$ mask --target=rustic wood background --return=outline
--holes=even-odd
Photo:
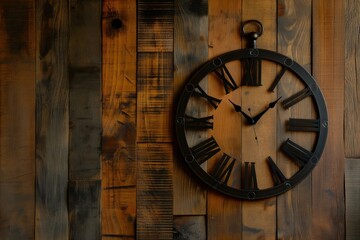
[[[0,0],[0,239],[13,240],[42,239],[46,240],[69,239],[207,239],[211,240],[242,239],[294,239],[301,240],[360,239],[360,149],[359,145],[360,129],[360,86],[358,77],[360,53],[359,49],[360,1],[353,0],[111,0]],[[241,21],[258,18],[264,25],[266,34],[258,42],[258,47],[271,49],[292,57],[314,74],[324,92],[329,112],[329,136],[323,157],[311,176],[293,190],[279,197],[257,202],[249,202],[228,198],[207,189],[189,173],[177,151],[173,131],[174,102],[187,77],[203,62],[215,55],[244,46],[239,31]]]

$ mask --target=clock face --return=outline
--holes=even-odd
[[[184,160],[197,177],[217,191],[230,196],[249,200],[260,199],[278,195],[289,190],[309,175],[319,160],[326,142],[328,123],[326,105],[320,90],[314,79],[306,70],[293,60],[275,52],[261,49],[242,49],[223,54],[205,63],[189,80],[184,87],[179,100],[175,119],[177,140]]]

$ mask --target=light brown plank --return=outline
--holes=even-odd
[[[187,0],[178,0],[175,6],[174,41],[174,66],[175,64],[174,81],[175,103],[176,105],[176,96],[179,96],[184,87],[186,82],[191,75],[201,64],[207,60],[208,52],[208,44],[207,40],[208,36],[207,17],[207,3],[199,1],[191,5]],[[206,192],[195,178],[187,164],[179,152],[175,151],[174,172],[174,215],[187,215],[206,214]]]
[[[358,74],[360,70],[359,60],[360,58],[358,49],[359,45],[358,33],[358,27],[360,23],[360,2],[356,0],[345,0],[345,35],[346,33],[345,42],[345,91],[346,95],[345,102],[345,152],[345,156],[349,158],[352,157],[360,157],[360,150],[358,140],[360,137],[360,124],[359,120],[360,116],[360,110],[359,106],[360,102],[359,92],[360,92],[359,78]]]
[[[278,1],[278,52],[287,56],[302,65],[307,71],[311,72],[311,21],[312,9],[311,0],[289,1]],[[311,207],[311,176],[308,176],[303,182],[278,198],[277,209],[278,237],[284,239],[310,239],[311,233],[311,220],[312,216]],[[289,118],[311,118],[312,113],[311,104],[311,99],[307,98],[289,110],[282,112],[282,117],[279,124],[278,133],[280,136],[287,136],[302,146],[307,149],[311,149],[313,143],[310,139],[314,137],[311,133],[286,133],[283,127],[286,122]],[[304,87],[296,84],[297,80],[294,76],[287,74],[282,79],[278,89],[278,95],[284,95],[301,90]],[[298,166],[289,164],[292,160],[287,159],[283,154],[277,154],[277,164],[286,176],[290,177],[298,170]],[[278,147],[284,141],[284,137],[278,138]]]
[[[102,126],[103,130],[102,143],[102,194],[101,198],[102,206],[102,234],[118,237],[117,235],[135,236],[135,230],[134,223],[135,219],[136,199],[135,189],[136,181],[136,1],[104,0],[102,8],[102,90],[103,97]],[[119,208],[121,205],[123,209]]]
[[[254,129],[248,126],[244,126],[242,134],[246,136],[242,141],[242,149],[243,153],[242,158],[243,162],[247,161],[256,163],[256,172],[259,188],[271,187],[272,183],[270,171],[268,169],[266,161],[267,156],[275,156],[277,148],[276,144],[276,128],[271,126],[276,126],[277,113],[274,111],[267,114],[266,124],[259,123],[255,125],[256,133],[258,140],[254,142]],[[242,239],[246,240],[257,239],[276,239],[276,197],[254,202],[244,201],[242,204]],[[251,19],[259,20],[262,24],[264,29],[263,35],[257,41],[257,47],[276,51],[276,8],[277,10],[276,1],[267,1],[258,0],[254,1],[243,1],[242,6],[242,20],[245,21]],[[277,98],[276,93],[272,94],[267,94],[266,90],[275,76],[276,70],[273,65],[269,65],[264,62],[262,64],[262,82],[263,86],[248,90],[244,87],[242,94],[242,99],[241,103],[248,108],[255,109],[251,112],[257,112],[269,103]],[[246,91],[250,91],[252,95],[246,95]],[[246,47],[245,40],[242,46]]]
[[[359,189],[360,183],[360,159],[345,159],[345,197],[346,203],[345,201],[346,207],[346,240],[355,240],[360,239],[360,229],[358,225],[360,217],[360,209],[359,205],[360,197],[360,187]]]
[[[322,90],[327,104],[329,116],[329,132],[326,146],[322,158],[313,172],[312,178],[313,182],[312,187],[312,210],[313,214],[312,225],[313,226],[311,239],[344,239],[345,234],[344,217],[344,152],[343,131],[344,127],[343,123],[344,105],[344,1],[313,0],[313,72]]]
[[[138,144],[137,152],[138,156],[138,162],[137,201],[136,237],[139,239],[173,239],[173,197],[172,192],[173,186],[172,182],[173,176],[173,153],[171,144],[166,144],[151,143],[147,144]]]
[[[36,2],[37,52],[36,57],[37,61],[36,66],[36,157],[36,220],[35,235],[36,239],[61,239],[68,238],[69,234],[67,201],[68,169],[68,161],[69,147],[68,143],[69,135],[69,101],[68,96],[69,92],[68,65],[68,5],[66,1],[58,1],[60,2],[38,0]]]
[[[0,239],[34,239],[35,213],[35,100],[35,6],[33,1],[23,0],[1,1],[0,7],[0,102],[0,203],[2,207],[0,212]]]

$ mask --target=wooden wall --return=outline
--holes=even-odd
[[[358,64],[360,5],[357,0],[169,0],[0,0],[0,239],[87,239],[207,239],[211,240],[242,239],[296,239],[301,240],[360,239],[359,221],[360,179],[360,123]],[[173,111],[177,94],[190,74],[204,61],[223,52],[244,47],[239,31],[241,21],[258,18],[263,24],[266,31],[258,42],[258,47],[270,49],[292,57],[314,75],[323,90],[329,113],[329,136],[323,157],[311,176],[291,191],[279,197],[256,202],[246,202],[222,196],[208,189],[191,175],[177,151],[173,130]]]

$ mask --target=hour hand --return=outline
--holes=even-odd
[[[253,125],[255,123],[253,119],[244,112],[242,110],[241,106],[234,103],[229,99],[230,103],[233,105],[236,112],[240,112],[244,117],[246,120],[248,124]]]
[[[254,123],[253,124],[257,123],[260,119],[270,108],[274,108],[276,104],[281,98],[281,95],[278,99],[270,103],[269,103],[268,107],[253,118]]]

